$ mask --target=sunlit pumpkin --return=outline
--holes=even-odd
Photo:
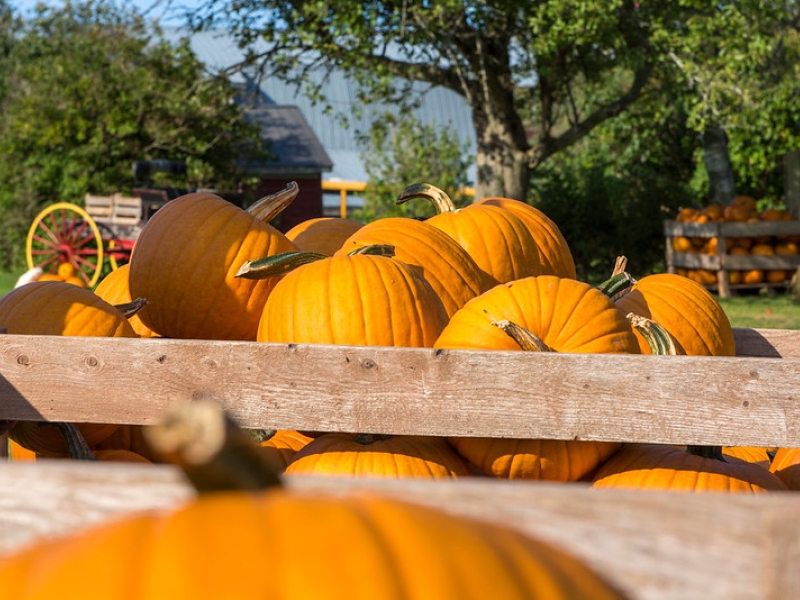
[[[343,242],[364,225],[352,219],[332,217],[320,217],[303,220],[286,232],[286,237],[295,244],[298,250],[316,252],[327,255],[332,255],[341,247]]]
[[[130,267],[130,263],[125,263],[109,273],[100,281],[95,289],[96,294],[110,304],[115,305],[120,305],[128,303],[132,301],[128,280],[128,276]],[[159,337],[159,335],[144,324],[138,314],[134,314],[128,318],[130,325],[139,336],[144,338]]]
[[[295,245],[269,223],[296,194],[296,186],[253,205],[246,211],[211,192],[194,192],[169,201],[148,220],[137,239],[130,258],[129,284],[131,297],[147,299],[148,303],[138,314],[145,325],[165,337],[181,338],[255,341],[261,310],[278,278],[256,280],[238,279],[234,276],[243,263],[252,259],[295,250]]]

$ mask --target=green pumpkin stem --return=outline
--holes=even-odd
[[[130,302],[114,305],[116,309],[120,311],[127,319],[137,314],[142,308],[148,304],[147,300],[143,298],[138,298]]]
[[[427,183],[418,183],[407,187],[400,193],[396,202],[397,206],[415,198],[424,198],[430,201],[435,207],[438,214],[449,212],[454,212],[457,210],[455,205],[447,193],[437,187]]]
[[[625,316],[631,323],[632,327],[646,339],[653,355],[677,355],[677,351],[672,337],[665,328],[652,320],[633,313],[629,313]]]
[[[687,452],[694,455],[705,458],[709,458],[725,462],[727,462],[720,446],[687,445]]]
[[[634,285],[635,281],[630,274],[625,272],[616,274],[596,287],[607,296],[612,299],[631,288]]]
[[[247,279],[252,279],[256,280],[282,276],[305,264],[315,262],[329,257],[324,254],[312,252],[293,252],[281,253],[244,263],[237,272],[235,276]]]
[[[280,476],[267,455],[263,453],[248,431],[240,427],[229,417],[218,403],[211,401],[193,401],[177,405],[168,411],[160,423],[151,426],[144,430],[146,440],[157,454],[165,461],[179,466],[198,492],[202,493],[224,491],[257,491],[281,485]]]
[[[263,222],[269,223],[276,217],[290,204],[294,201],[297,196],[300,188],[296,182],[290,182],[285,189],[261,198],[252,204],[246,209],[249,213]]]
[[[527,329],[509,320],[501,320],[499,321],[492,321],[492,325],[501,329],[519,345],[521,349],[525,351],[548,352],[554,351],[549,347],[536,335]]]
[[[64,437],[67,447],[67,454],[71,459],[80,460],[97,460],[94,454],[83,436],[74,424],[62,422],[51,423],[56,426]]]
[[[395,246],[386,244],[372,244],[359,247],[354,249],[348,253],[348,256],[365,255],[386,256],[391,257],[395,256]]]

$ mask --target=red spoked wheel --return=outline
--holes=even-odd
[[[40,267],[46,273],[55,274],[62,263],[71,263],[78,277],[83,281],[87,288],[92,288],[98,281],[102,272],[104,243],[96,222],[80,207],[64,201],[47,207],[36,216],[28,232],[26,247],[26,257],[28,268]]]

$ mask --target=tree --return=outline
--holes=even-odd
[[[607,120],[615,118],[646,95],[670,94],[664,85],[675,80],[674,71],[697,90],[696,110],[691,111],[692,123],[701,131],[711,109],[735,109],[717,101],[732,90],[740,75],[757,72],[779,28],[796,21],[796,4],[752,0],[708,3],[699,0],[640,2],[632,0],[553,0],[496,2],[444,0],[437,2],[319,2],[255,0],[244,3],[227,0],[212,0],[190,15],[190,22],[199,29],[220,24],[230,28],[244,46],[253,48],[252,60],[271,74],[302,85],[307,74],[316,69],[342,68],[363,85],[364,98],[408,99],[410,87],[398,83],[398,78],[444,86],[464,96],[472,109],[477,142],[477,196],[498,195],[526,199],[530,175],[550,157],[570,147]],[[703,82],[706,66],[724,66],[725,77]],[[267,41],[267,50],[254,50],[256,41]]]
[[[359,137],[365,167],[368,177],[367,187],[364,193],[364,206],[353,213],[353,218],[365,222],[389,216],[423,217],[432,215],[430,202],[421,199],[398,205],[395,202],[400,192],[409,185],[421,182],[429,182],[444,190],[457,203],[464,203],[462,189],[468,184],[467,173],[471,163],[469,159],[465,159],[466,148],[460,145],[456,132],[432,125],[422,125],[411,114],[395,117],[388,113],[375,123],[369,132]]]
[[[14,22],[7,53],[2,57],[0,132],[0,201],[4,214],[0,259],[3,266],[20,265],[20,240],[38,209],[59,200],[81,204],[86,193],[130,192],[134,184],[131,169],[132,161],[163,158],[188,161],[190,178],[180,183],[187,187],[210,186],[224,188],[238,184],[237,160],[246,152],[261,153],[258,130],[246,122],[242,108],[234,102],[236,91],[226,77],[207,74],[186,43],[176,47],[165,42],[154,28],[135,13],[105,0],[49,8],[41,5],[32,20]]]

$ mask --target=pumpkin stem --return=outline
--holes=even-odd
[[[314,262],[330,257],[324,254],[312,252],[299,252],[293,251],[278,254],[251,261],[244,263],[236,273],[235,277],[241,277],[247,279],[263,279],[282,276],[305,264]]]
[[[72,423],[60,422],[55,422],[54,424],[59,430],[63,436],[66,442],[68,455],[71,459],[82,460],[97,460],[82,434]]]
[[[492,321],[492,325],[501,329],[519,345],[522,350],[527,351],[550,352],[554,351],[549,347],[536,335],[527,329],[509,320],[501,320],[499,321]]]
[[[607,296],[612,299],[628,290],[634,285],[635,281],[630,274],[624,272],[619,274],[611,275],[613,276],[596,287]]]
[[[612,277],[619,274],[627,272],[627,266],[628,260],[626,256],[622,255],[616,258],[615,264],[614,268],[612,272]]]
[[[399,195],[396,204],[402,204],[414,198],[424,198],[432,202],[439,214],[447,212],[455,212],[456,208],[451,198],[444,191],[437,187],[427,183],[419,183],[406,187]]]
[[[632,327],[646,339],[653,355],[677,355],[677,351],[672,337],[665,328],[652,320],[633,313],[629,313],[625,316],[631,323]]]
[[[130,302],[114,305],[116,309],[120,311],[126,318],[130,318],[139,312],[142,308],[148,304],[147,300],[143,298],[138,298]]]
[[[268,223],[281,213],[286,207],[294,201],[297,196],[299,191],[299,187],[297,183],[293,181],[288,184],[286,188],[282,190],[261,198],[252,204],[246,209],[249,213],[263,222]]]
[[[395,246],[386,244],[371,244],[356,248],[349,252],[348,251],[348,256],[365,255],[386,256],[391,257],[395,256]]]
[[[369,445],[373,443],[387,440],[391,438],[391,435],[383,434],[372,434],[363,433],[359,434],[356,434],[353,439],[356,442],[363,445]]]
[[[280,477],[266,454],[262,453],[250,434],[232,420],[218,403],[207,400],[183,403],[175,406],[167,412],[161,422],[144,430],[147,442],[166,461],[180,466],[198,492],[261,490],[280,485]]]
[[[725,462],[727,462],[720,446],[687,445],[687,452],[694,455],[705,458],[709,458]]]
[[[247,431],[253,441],[257,444],[270,439],[278,432],[274,429],[249,429],[245,431]]]

